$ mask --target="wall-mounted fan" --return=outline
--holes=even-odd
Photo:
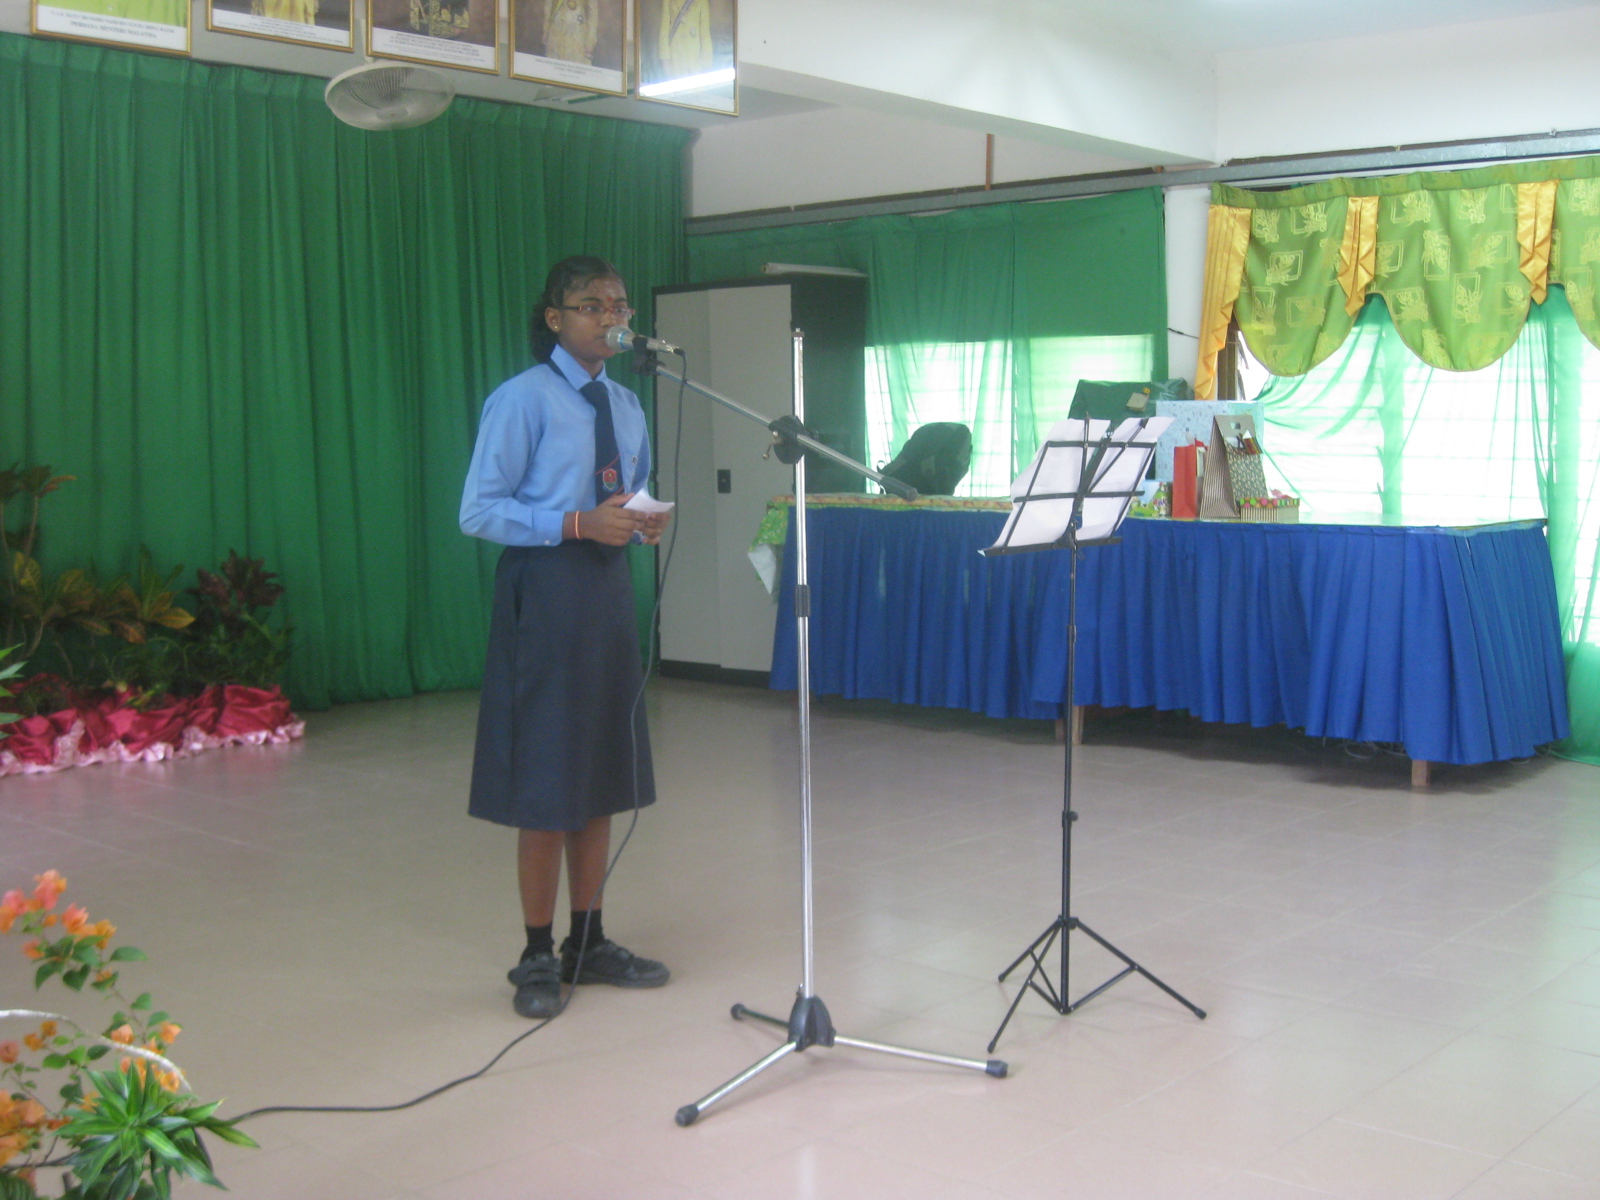
[[[398,62],[369,62],[339,74],[330,80],[325,90],[325,101],[335,116],[349,125],[366,130],[393,130],[421,125],[441,115],[450,105],[456,93],[449,76],[426,67]]]

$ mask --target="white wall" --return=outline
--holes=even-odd
[[[1563,12],[1289,46],[1218,54],[1216,152],[1222,160],[1600,127],[1600,6]]]
[[[1171,187],[1165,190],[1166,275],[1167,279],[1169,377],[1188,379],[1192,385],[1196,363],[1203,283],[1203,272],[1210,191],[1208,186]]]
[[[699,131],[691,156],[690,216],[698,216],[983,184],[985,169],[984,133],[919,119],[846,107],[833,107],[760,121],[732,123]],[[1003,182],[1126,169],[1143,163],[1000,135],[995,146],[995,181]]]
[[[1115,156],[1154,154],[1159,162],[1206,161],[1213,155],[1212,74],[1210,58],[1166,47],[1098,20],[1086,6],[1026,0],[1003,4],[976,4],[961,0],[741,0],[740,64],[750,84],[830,102],[915,117]]]

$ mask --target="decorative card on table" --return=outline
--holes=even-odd
[[[1201,491],[1199,516],[1203,518],[1239,518],[1241,500],[1266,498],[1269,494],[1263,468],[1263,460],[1252,417],[1245,415],[1214,416]]]
[[[1196,440],[1207,441],[1211,434],[1213,418],[1220,415],[1248,414],[1254,417],[1258,430],[1264,426],[1264,406],[1257,401],[1231,400],[1216,401],[1172,400],[1157,400],[1155,408],[1158,415],[1172,418],[1172,423],[1157,444],[1154,462],[1154,476],[1158,481],[1172,482],[1174,478],[1174,452],[1177,447],[1190,445]]]

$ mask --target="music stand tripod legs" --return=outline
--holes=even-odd
[[[914,501],[916,492],[897,480],[885,477],[816,440],[804,425],[803,335],[797,330],[793,338],[794,416],[772,420],[653,362],[646,358],[645,368],[767,426],[774,434],[774,453],[795,468],[795,512],[791,534],[795,541],[794,601],[797,633],[799,768],[802,846],[802,982],[787,1021],[735,1004],[731,1011],[735,1020],[747,1017],[785,1029],[789,1035],[783,1044],[696,1102],[679,1108],[674,1116],[679,1127],[693,1124],[707,1109],[788,1056],[815,1047],[845,1047],[982,1072],[1004,1078],[1008,1065],[1002,1061],[960,1058],[838,1035],[827,1009],[814,987],[814,920],[811,739],[809,671],[809,626],[811,595],[808,583],[805,451],[812,451],[879,483],[892,492]]]

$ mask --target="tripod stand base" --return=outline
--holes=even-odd
[[[1074,917],[1058,916],[997,978],[1003,983],[1024,960],[1031,959],[1033,964],[986,1049],[992,1053],[1024,996],[1031,990],[1038,995],[1060,1015],[1069,1015],[1131,974],[1139,974],[1184,1006],[1199,1019],[1205,1019],[1206,1013],[1122,951]],[[1074,1001],[1067,999],[1068,936],[1074,931],[1081,932],[1123,963],[1122,969]],[[1051,981],[1044,961],[1059,938],[1061,963],[1059,987]]]
[[[819,997],[798,995],[787,1021],[751,1010],[740,1004],[732,1006],[731,1015],[736,1020],[749,1018],[786,1029],[789,1036],[785,1043],[695,1103],[683,1106],[674,1114],[678,1126],[690,1126],[711,1106],[790,1054],[802,1052],[813,1046],[832,1047],[841,1046],[984,1072],[992,1077],[1005,1078],[1009,1066],[999,1059],[979,1060],[962,1058],[846,1037],[835,1031],[825,1005]]]

